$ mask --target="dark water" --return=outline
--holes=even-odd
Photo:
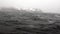
[[[20,13],[19,11],[16,10],[11,10],[11,12],[7,12],[7,10],[4,10],[4,11],[0,11],[0,34],[60,34],[60,17],[54,16],[58,14],[49,14],[49,13],[30,13],[30,12],[23,12],[21,11]],[[37,16],[37,15],[39,15]],[[5,12],[4,11],[5,11]],[[13,11],[13,12],[12,12]]]

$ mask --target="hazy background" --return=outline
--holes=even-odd
[[[60,13],[60,0],[0,0],[0,7],[10,7],[23,8],[38,8],[45,12],[51,12]]]

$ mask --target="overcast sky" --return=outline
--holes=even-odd
[[[60,11],[60,0],[0,0],[0,7],[11,7],[24,8],[39,8],[45,12],[55,12],[59,13]]]

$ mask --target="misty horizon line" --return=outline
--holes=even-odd
[[[46,12],[42,10],[39,8],[22,8],[10,7],[0,7],[0,11],[2,9],[12,9],[21,10],[32,11],[37,11],[38,13],[38,11],[46,13],[57,13],[55,12]],[[59,15],[59,12],[58,13]]]
[[[22,10],[26,10],[37,11],[43,11],[39,8],[22,8],[10,7],[0,7],[0,9],[13,9]]]

